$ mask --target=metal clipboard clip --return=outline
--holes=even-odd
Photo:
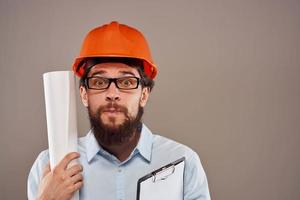
[[[175,166],[173,163],[172,165],[161,168],[161,170],[157,172],[153,173],[152,180],[153,184],[154,183],[158,181],[162,181],[165,180],[175,172]]]

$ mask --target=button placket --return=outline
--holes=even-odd
[[[124,183],[125,185],[124,175],[122,167],[119,166],[117,169],[116,179],[118,180],[116,180],[117,186],[117,199],[120,200],[124,200],[125,198],[125,187]]]

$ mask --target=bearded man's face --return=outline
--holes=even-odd
[[[80,88],[81,97],[84,105],[88,108],[88,111],[92,130],[97,140],[100,145],[114,145],[126,143],[131,138],[135,132],[140,132],[142,125],[141,121],[143,113],[143,109],[148,99],[149,93],[148,88],[143,88],[140,84],[137,88],[129,90],[123,90],[117,87],[116,83],[111,82],[109,88],[102,90],[87,89],[83,87]],[[89,72],[88,77],[116,78],[129,77],[135,77],[140,78],[138,70],[122,63],[102,63],[94,66]]]

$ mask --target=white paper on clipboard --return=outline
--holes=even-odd
[[[137,200],[160,200],[164,199],[173,200],[183,200],[184,169],[185,163],[185,159],[184,157],[171,163],[139,179],[138,183],[137,196]]]

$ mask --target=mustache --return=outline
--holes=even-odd
[[[112,111],[113,110],[119,112],[128,113],[128,109],[124,106],[120,105],[116,103],[108,103],[108,104],[101,106],[98,108],[98,112],[100,113],[108,111]]]

